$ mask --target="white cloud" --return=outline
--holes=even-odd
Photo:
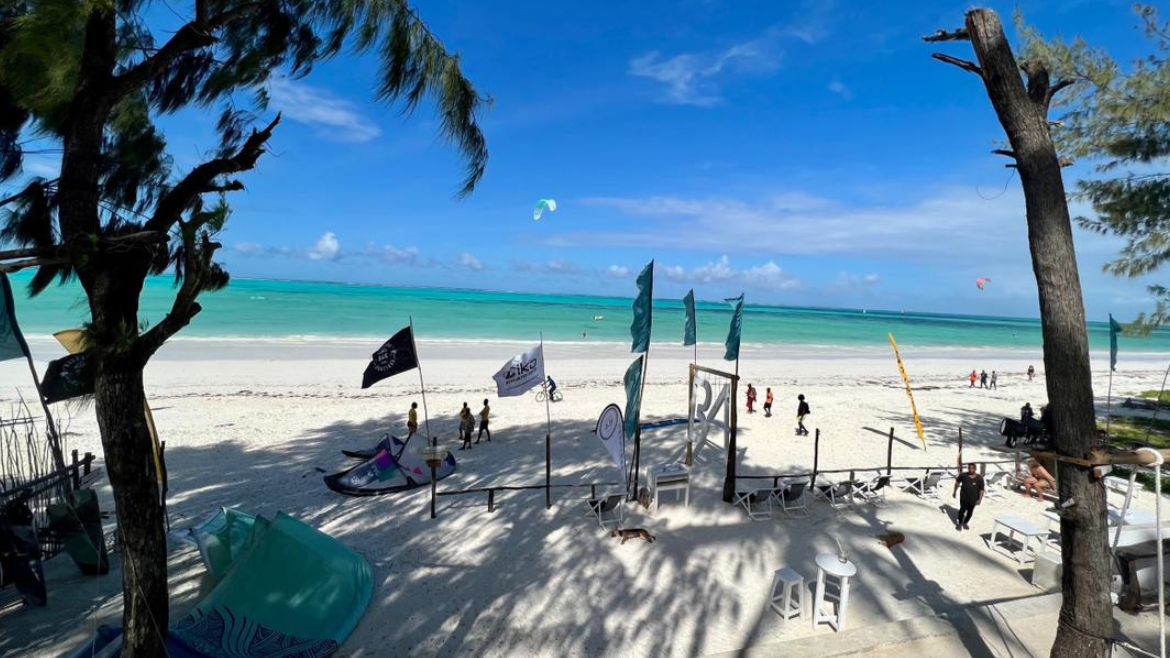
[[[785,290],[795,288],[800,285],[798,280],[784,271],[772,260],[762,265],[751,268],[744,273],[744,279],[750,285],[769,290]]]
[[[420,259],[420,250],[416,247],[401,248],[390,245],[378,246],[372,243],[366,246],[365,254],[366,256],[392,264],[417,264]]]
[[[516,271],[543,274],[574,275],[583,272],[573,263],[563,259],[557,259],[539,263],[527,262],[514,262],[512,266]]]
[[[336,141],[351,143],[369,142],[382,134],[379,126],[363,114],[350,102],[336,96],[327,90],[311,86],[279,75],[269,81],[270,108],[281,112],[291,120],[313,126],[322,137]]]
[[[624,278],[629,276],[630,272],[628,268],[624,266],[614,265],[610,265],[607,272],[610,276],[617,278]]]
[[[846,272],[841,272],[836,282],[837,286],[847,288],[861,288],[874,286],[881,282],[881,278],[878,274],[874,273],[863,275],[858,275]]]
[[[665,85],[665,101],[674,104],[709,107],[719,104],[722,100],[717,80],[729,73],[760,74],[770,73],[778,69],[783,54],[775,45],[777,33],[771,31],[762,37],[731,46],[722,51],[714,53],[685,53],[666,58],[659,51],[652,51],[630,60],[628,72],[633,76],[649,78]]]
[[[315,246],[308,251],[308,257],[312,260],[331,261],[335,261],[339,259],[341,255],[341,246],[336,236],[333,232],[326,232],[317,242]]]
[[[233,250],[240,254],[251,255],[266,253],[269,250],[264,245],[257,243],[245,242],[232,245]]]
[[[839,96],[845,100],[851,100],[853,97],[853,92],[843,83],[840,80],[834,79],[829,84],[827,88],[831,92]]]
[[[482,271],[485,267],[482,262],[478,260],[475,256],[467,252],[463,252],[459,257],[458,262],[459,265],[475,271]]]
[[[709,283],[729,280],[735,276],[735,272],[732,270],[729,257],[723,254],[718,261],[708,263],[693,270],[691,275],[693,280],[700,283]]]
[[[886,205],[855,206],[823,198],[791,193],[756,200],[716,197],[659,196],[640,198],[589,198],[580,203],[612,211],[641,221],[628,221],[618,230],[563,234],[543,240],[551,246],[573,246],[587,241],[594,246],[692,250],[700,247],[720,253],[813,256],[862,256],[887,259],[908,259],[921,262],[1002,263],[1029,262],[1023,195],[1016,191],[992,200],[980,199],[973,187],[942,188],[920,199]],[[1114,248],[1111,242],[1105,249],[1101,238],[1082,232],[1078,236],[1078,255],[1095,252],[1103,256]]]

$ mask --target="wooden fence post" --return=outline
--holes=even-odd
[[[894,438],[894,428],[890,427],[889,433],[887,451],[887,476],[892,475],[892,450]]]

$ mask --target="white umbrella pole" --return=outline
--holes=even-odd
[[[1156,554],[1157,563],[1156,568],[1158,592],[1159,645],[1159,658],[1166,658],[1165,598],[1165,592],[1163,554],[1161,484],[1161,467],[1164,461],[1162,454],[1158,451],[1150,448],[1139,448],[1139,452],[1146,452],[1154,456],[1155,462],[1154,466],[1155,478],[1156,512],[1157,533]]]

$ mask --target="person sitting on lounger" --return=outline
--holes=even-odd
[[[1024,481],[1024,492],[1025,496],[1030,496],[1033,488],[1036,492],[1035,496],[1037,500],[1043,502],[1045,491],[1050,488],[1055,488],[1056,484],[1055,478],[1050,474],[1044,466],[1034,459],[1029,459],[1028,464],[1028,474]]]

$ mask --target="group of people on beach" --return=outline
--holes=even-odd
[[[810,408],[803,394],[798,394],[797,419],[798,424],[796,430],[796,435],[801,436],[807,436],[809,433],[805,426],[803,421],[811,412]],[[755,413],[755,404],[758,398],[757,391],[750,382],[747,386],[746,399],[746,409],[748,413]],[[766,387],[766,396],[763,408],[766,417],[771,417],[774,400],[774,395],[771,387]]]
[[[472,434],[475,429],[475,418],[466,401],[458,415],[459,423],[459,435],[462,442],[460,450],[470,449],[472,445]],[[478,433],[474,442],[477,445],[486,433],[487,441],[491,443],[491,433],[489,427],[491,411],[488,399],[484,399],[482,408],[479,415]],[[412,402],[411,407],[408,413],[407,426],[408,431],[407,442],[418,430],[418,402]]]
[[[996,371],[993,370],[990,377],[985,369],[978,373],[973,369],[968,378],[970,382],[970,388],[974,388],[978,382],[978,388],[997,389],[998,376]]]

